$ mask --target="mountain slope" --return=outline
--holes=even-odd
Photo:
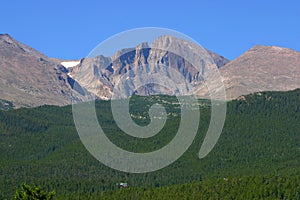
[[[1,71],[0,76],[0,96],[1,98],[12,102],[16,107],[25,106],[29,106],[29,107],[47,104],[60,105],[71,104],[72,92],[70,82],[73,82],[66,74],[66,70],[63,66],[37,51],[17,41],[7,34],[0,34],[0,67]],[[82,98],[84,97],[79,95],[75,98]]]
[[[272,46],[255,46],[245,53],[236,59],[230,62],[223,57],[209,51],[203,49],[198,52],[192,45],[185,41],[171,36],[160,36],[149,45],[145,42],[134,48],[124,49],[119,51],[110,58],[102,56],[85,59],[74,71],[74,78],[91,92],[104,99],[109,99],[116,84],[121,81],[128,97],[132,93],[143,95],[156,94],[163,94],[176,95],[176,91],[190,90],[189,86],[185,84],[176,85],[176,89],[172,91],[165,90],[160,87],[153,85],[146,86],[135,91],[135,85],[141,85],[145,82],[145,78],[141,78],[136,81],[137,77],[142,77],[144,74],[159,77],[167,77],[178,82],[174,77],[169,76],[172,68],[183,76],[186,82],[196,88],[195,93],[201,98],[210,98],[212,93],[219,91],[220,85],[214,82],[215,78],[210,81],[205,81],[210,78],[205,77],[212,65],[216,66],[220,69],[220,73],[225,87],[227,99],[234,99],[242,95],[263,91],[289,91],[300,87],[300,53],[290,49]],[[201,70],[196,70],[194,66],[183,58],[192,57],[196,54],[202,62],[196,62],[196,67]],[[170,49],[180,53],[176,55],[169,50],[163,51],[158,49]],[[120,78],[127,74],[129,74],[126,82]],[[208,90],[207,82],[210,82],[211,93]],[[161,78],[163,84],[164,86],[163,78]]]
[[[184,40],[170,36],[161,36],[154,40],[151,44],[143,43],[134,48],[122,49],[117,52],[111,57],[98,56],[94,58],[86,58],[71,63],[77,66],[66,69],[61,63],[61,60],[49,58],[41,53],[17,41],[6,34],[0,34],[0,99],[12,102],[14,107],[27,106],[32,107],[46,104],[55,105],[65,105],[71,103],[71,99],[82,100],[86,99],[88,91],[103,99],[110,99],[114,89],[119,82],[126,97],[132,94],[146,95],[157,94],[167,94],[171,95],[186,94],[178,91],[191,91],[191,87],[196,88],[195,93],[201,98],[211,98],[204,77],[210,68],[218,67],[226,89],[227,99],[234,99],[242,95],[263,91],[286,91],[300,88],[300,53],[289,49],[271,46],[255,46],[236,59],[230,62],[225,58],[207,50],[195,48]],[[174,88],[168,89],[162,77],[168,78],[182,84],[174,84]],[[162,85],[150,84],[137,88],[138,85],[144,85],[147,78],[153,77]],[[194,63],[198,70],[184,58],[189,56],[198,61]],[[182,83],[178,77],[174,76],[174,71],[182,76],[186,83]],[[219,85],[212,82],[213,92],[219,90]],[[79,83],[73,88],[75,80]]]
[[[230,62],[223,57],[207,50],[195,47],[193,43],[168,35],[161,36],[154,40],[151,44],[143,43],[134,48],[123,49],[118,51],[111,57],[105,57],[100,55],[95,58],[87,58],[82,61],[79,66],[73,69],[71,75],[84,87],[89,91],[95,94],[102,99],[110,99],[114,89],[119,82],[125,93],[125,98],[132,94],[146,95],[157,94],[164,94],[175,95],[179,93],[182,95],[187,94],[178,91],[191,91],[190,83],[194,88],[202,84],[206,73],[211,68],[221,67]],[[167,88],[165,81],[166,77],[171,80],[180,84],[174,84],[174,89]],[[155,84],[151,84],[145,85],[148,79],[153,80],[153,76],[161,85]],[[187,83],[183,83],[175,73],[180,74]],[[193,66],[187,58],[194,60],[197,66]],[[144,85],[143,87],[135,88],[139,85]],[[198,71],[195,67],[199,69]]]
[[[237,98],[241,95],[262,91],[286,91],[300,88],[300,53],[290,49],[273,46],[255,46],[236,59],[222,67],[220,71],[223,78],[226,89],[227,97],[229,99]]]

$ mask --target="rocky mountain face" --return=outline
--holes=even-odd
[[[46,104],[55,105],[63,105],[70,104],[72,100],[81,101],[90,98],[92,94],[101,99],[109,99],[113,97],[114,91],[122,91],[123,95],[115,98],[127,97],[132,94],[147,95],[158,94],[181,95],[195,93],[201,98],[210,98],[212,94],[220,89],[218,84],[214,84],[214,77],[209,75],[210,70],[218,68],[226,90],[227,99],[234,99],[247,94],[262,91],[285,91],[300,88],[300,53],[290,49],[271,46],[255,46],[236,59],[230,62],[225,58],[207,50],[195,46],[187,41],[170,36],[160,36],[150,44],[142,43],[136,47],[120,50],[110,57],[100,55],[93,58],[84,58],[79,61],[66,62],[75,67],[67,68],[60,64],[63,60],[52,59],[29,47],[15,40],[7,34],[0,34],[0,99],[12,102],[14,107],[27,106],[32,107]],[[208,91],[207,83],[208,79],[212,80],[210,86],[211,92]],[[171,83],[166,79],[172,79]]]
[[[155,94],[184,95],[191,91],[191,87],[195,88],[203,83],[206,71],[210,68],[216,67],[220,68],[230,61],[212,52],[202,49],[196,48],[192,43],[170,36],[160,36],[150,44],[146,43],[142,43],[135,48],[122,49],[111,57],[98,56],[95,58],[86,58],[81,61],[79,65],[72,69],[71,75],[86,89],[102,99],[111,99],[114,88],[122,87],[118,89],[123,91],[125,98],[132,94],[147,95]],[[167,85],[165,78],[169,78],[178,83],[181,83],[170,89]],[[183,77],[184,81],[179,80],[179,74]],[[185,80],[190,86],[183,83]],[[194,63],[189,63],[191,59]],[[193,66],[197,64],[197,69]],[[190,60],[183,59],[188,57]]]
[[[166,90],[156,85],[150,84],[146,87],[142,87],[134,91],[137,85],[141,85],[146,81],[142,74],[153,74],[153,76],[175,78],[169,76],[171,69],[175,70],[183,76],[185,80],[195,88],[194,94],[197,94],[201,98],[210,98],[213,93],[219,90],[219,84],[214,84],[212,80],[210,84],[211,91],[209,91],[205,81],[205,73],[210,70],[210,65],[215,65],[219,68],[226,92],[226,97],[228,100],[238,98],[239,96],[261,91],[286,91],[300,88],[300,53],[290,49],[272,46],[255,46],[236,59],[230,62],[221,56],[201,48],[199,52],[193,52],[196,48],[180,39],[169,36],[162,36],[153,41],[150,45],[143,43],[135,48],[125,49],[121,50],[111,57],[106,57],[100,56],[83,60],[77,67],[77,71],[80,76],[74,75],[75,79],[90,91],[101,98],[110,99],[113,89],[125,74],[132,74],[126,78],[130,80],[120,83],[125,87],[122,91],[127,91],[128,96],[133,93],[143,95],[166,93],[174,96],[178,90],[190,89],[186,84],[179,85],[171,91]],[[193,67],[193,65],[184,58],[188,57],[193,59],[194,55],[200,57],[199,62],[192,63],[197,65],[198,70]],[[138,77],[143,77],[138,81],[130,81]],[[175,51],[177,54],[171,53]]]
[[[65,68],[53,59],[51,59],[37,51],[17,41],[8,35],[6,34],[0,34],[0,67],[1,71],[0,76],[0,99],[4,99],[12,102],[15,107],[19,107],[24,106],[29,107],[47,104],[56,105],[63,105],[70,104],[72,98],[79,99],[77,100],[84,99],[84,93],[80,94],[76,92],[72,92],[72,85],[75,81],[66,75],[67,72]]]
[[[290,49],[273,46],[255,46],[236,59],[222,67],[220,70],[226,90],[227,99],[233,99],[239,97],[239,96],[262,91],[286,91],[300,88],[300,53]]]

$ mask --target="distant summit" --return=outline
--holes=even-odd
[[[232,99],[237,98],[238,96],[261,91],[286,91],[300,88],[300,53],[291,49],[274,46],[267,46],[257,45],[252,48],[236,59],[221,68],[221,72],[226,88],[227,98]]]

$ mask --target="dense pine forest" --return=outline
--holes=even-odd
[[[0,199],[12,199],[16,191],[23,182],[34,185],[39,185],[47,191],[55,190],[56,194],[55,199],[227,199],[300,199],[300,89],[288,92],[264,92],[244,96],[227,104],[227,114],[224,129],[218,142],[210,154],[202,159],[198,159],[198,153],[210,121],[210,102],[206,100],[199,100],[200,114],[201,118],[197,135],[193,143],[181,158],[166,168],[154,172],[143,174],[133,174],[117,171],[105,166],[91,156],[82,144],[77,133],[74,125],[71,106],[60,107],[54,106],[43,106],[35,108],[29,108],[11,109],[9,102],[1,101],[0,122]],[[156,136],[146,139],[134,138],[125,134],[118,128],[113,119],[110,107],[110,101],[97,101],[96,106],[99,122],[110,140],[124,149],[136,152],[147,152],[159,149],[172,140],[180,122],[180,108],[175,97],[165,96],[153,96],[147,97],[133,96],[130,101],[130,110],[132,118],[137,124],[144,125],[149,123],[148,109],[152,104],[159,103],[165,106],[168,116],[167,122],[162,130]],[[120,182],[127,182],[129,187],[121,190],[116,184]]]
[[[109,200],[112,199],[143,199],[147,200],[158,199],[173,199],[177,200],[188,199],[201,199],[205,200],[214,199],[267,199],[271,200],[278,199],[300,199],[300,177],[286,178],[276,176],[272,177],[261,177],[257,176],[255,177],[246,177],[227,179],[218,179],[206,180],[199,182],[186,184],[167,186],[156,188],[145,189],[143,188],[131,188],[114,191],[103,192],[98,195],[98,198]],[[97,196],[91,196],[91,199],[97,199]]]

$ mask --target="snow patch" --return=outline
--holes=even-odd
[[[68,76],[72,78],[73,78],[71,74],[72,73],[67,73]]]
[[[67,69],[75,66],[79,64],[80,63],[80,59],[79,61],[67,61],[61,62],[61,66],[62,64],[66,69],[67,67]]]

